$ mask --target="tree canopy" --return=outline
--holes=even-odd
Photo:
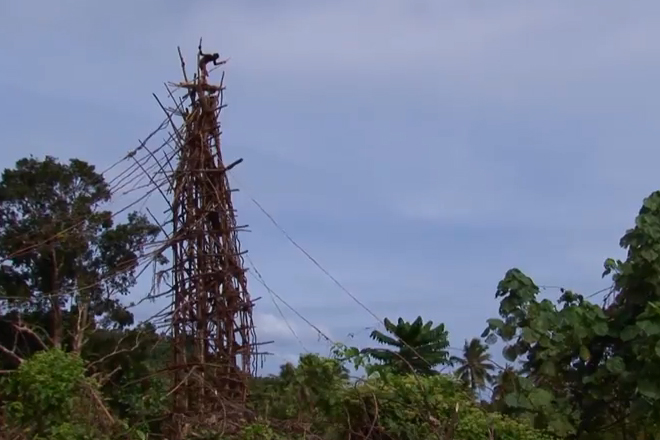
[[[136,283],[136,269],[146,245],[158,236],[159,228],[137,212],[129,213],[125,222],[116,224],[115,216],[111,211],[103,209],[111,199],[112,192],[109,185],[93,166],[75,159],[64,165],[50,156],[42,160],[27,158],[18,161],[14,169],[7,169],[2,173],[0,184],[0,257],[3,261],[0,267],[0,289],[10,311],[33,312],[30,318],[40,321],[44,330],[42,337],[51,345],[58,348],[67,343],[75,352],[81,350],[86,330],[101,323],[122,327],[133,324],[133,317],[120,300]],[[15,330],[19,327],[14,323],[10,328]]]

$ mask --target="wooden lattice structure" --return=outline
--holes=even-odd
[[[173,85],[184,94],[174,109],[165,109],[175,129],[173,134],[176,164],[171,179],[172,232],[170,238],[172,253],[172,299],[171,320],[174,346],[172,363],[173,387],[172,391],[174,420],[189,418],[228,417],[228,407],[240,408],[245,401],[247,378],[256,372],[257,360],[255,353],[256,337],[252,320],[253,303],[248,294],[245,269],[237,233],[242,227],[237,226],[231,197],[232,193],[226,171],[241,161],[237,161],[227,167],[223,164],[220,139],[221,135],[219,116],[224,106],[224,72],[219,85],[210,84],[208,68],[225,64],[215,55],[203,55],[200,44],[196,74],[189,81],[183,60],[184,81]]]

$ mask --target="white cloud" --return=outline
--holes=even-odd
[[[272,314],[259,312],[254,315],[255,326],[259,332],[259,334],[266,338],[272,338],[290,340],[293,336],[291,331],[287,326],[286,322]]]
[[[261,340],[273,340],[278,344],[288,344],[298,342],[304,344],[319,340],[318,332],[306,324],[302,324],[291,318],[283,317],[274,313],[264,312],[263,308],[254,314],[253,318],[258,335]],[[315,324],[327,337],[332,338],[330,331],[324,326]]]

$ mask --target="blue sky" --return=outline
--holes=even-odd
[[[374,0],[298,1],[90,1],[0,0],[0,76],[2,144],[1,167],[7,167],[26,154],[78,157],[104,168],[121,157],[160,122],[162,115],[150,93],[164,95],[163,82],[179,80],[177,44],[192,58],[201,35],[206,47],[231,58],[226,70],[229,105],[224,118],[225,160],[246,159],[237,170],[239,223],[249,223],[253,232],[241,238],[266,282],[282,297],[335,340],[364,343],[375,321],[300,253],[248,199],[252,195],[316,259],[380,317],[415,319],[417,315],[447,324],[454,347],[481,332],[487,318],[496,315],[495,286],[508,268],[519,267],[542,285],[561,285],[588,294],[607,285],[600,277],[604,258],[622,255],[617,240],[631,224],[643,198],[658,187],[657,173],[660,103],[657,80],[660,76],[660,3],[647,0],[628,2],[608,0],[575,2]],[[265,290],[252,279],[252,296],[263,296],[255,313],[261,340],[276,339],[266,370],[271,371],[303,350],[282,321]],[[328,352],[310,328],[283,306],[285,314],[308,350]],[[148,280],[141,281],[136,297],[148,288]]]

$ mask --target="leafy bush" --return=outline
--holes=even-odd
[[[490,433],[495,433],[498,439],[523,440],[539,440],[552,438],[523,423],[495,413],[489,413],[477,406],[471,394],[460,381],[445,375],[422,376],[418,375],[403,375],[379,366],[375,369],[353,349],[346,349],[342,353],[350,355],[348,359],[372,372],[369,378],[350,382],[340,361],[309,354],[301,356],[299,366],[283,367],[280,376],[256,380],[255,388],[259,390],[253,397],[261,414],[275,426],[287,418],[296,420],[295,431],[300,434],[309,432],[325,439],[363,438],[412,440],[437,439],[439,435],[469,440],[486,439]]]
[[[10,430],[24,434],[27,438],[78,439],[100,438],[95,431],[94,426],[84,419],[90,412],[90,408],[85,401],[90,392],[95,392],[95,384],[84,376],[85,370],[83,360],[74,354],[66,353],[58,349],[39,352],[23,363],[1,383],[5,398],[4,415],[6,427]]]

